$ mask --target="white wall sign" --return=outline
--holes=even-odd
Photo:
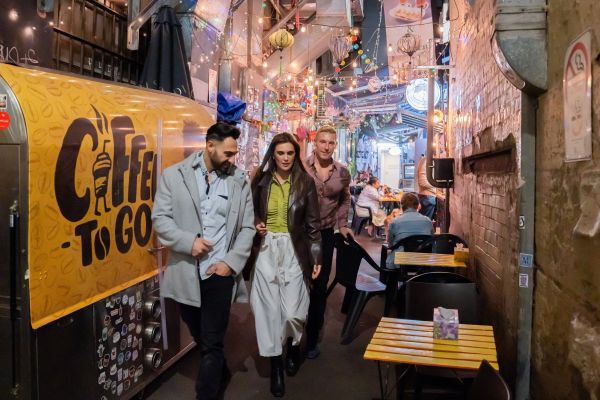
[[[591,117],[591,89],[592,85],[591,62],[591,31],[588,30],[576,39],[569,47],[566,52],[563,76],[563,89],[565,140],[565,161],[569,162],[592,159],[592,145],[591,136],[592,132]]]

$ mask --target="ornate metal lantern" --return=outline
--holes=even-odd
[[[333,66],[337,66],[347,57],[352,45],[351,38],[344,34],[333,34],[330,38],[329,44],[329,48],[333,56],[334,60]]]

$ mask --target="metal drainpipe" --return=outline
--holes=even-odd
[[[515,392],[515,400],[526,400],[530,398],[530,376],[531,340],[533,305],[534,271],[533,262],[535,231],[535,202],[536,198],[535,189],[536,167],[536,126],[537,98],[521,93],[521,178],[524,183],[520,189],[519,239],[520,243],[519,266],[519,308],[517,338],[517,378]]]

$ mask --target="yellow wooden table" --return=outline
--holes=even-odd
[[[493,330],[493,326],[459,324],[459,340],[445,340],[433,339],[433,322],[390,318],[383,317],[365,351],[364,359],[377,361],[382,399],[385,398],[385,393],[380,364],[382,362],[470,370],[477,370],[484,359],[488,360],[494,369],[499,370]]]
[[[394,264],[401,266],[411,266],[434,267],[462,268],[466,268],[465,262],[454,260],[454,254],[421,253],[417,252],[405,252],[397,251],[394,255]]]

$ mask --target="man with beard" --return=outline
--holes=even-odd
[[[237,142],[240,132],[236,127],[224,122],[219,122],[207,129],[206,149],[195,153],[164,171],[155,197],[152,218],[154,229],[161,243],[171,250],[161,288],[161,294],[178,302],[184,320],[201,351],[200,367],[196,383],[196,399],[217,399],[223,379],[228,373],[223,350],[223,341],[228,322],[233,292],[238,300],[248,300],[241,273],[249,255],[255,233],[253,203],[249,184],[244,173],[233,165],[234,158],[238,151]]]

